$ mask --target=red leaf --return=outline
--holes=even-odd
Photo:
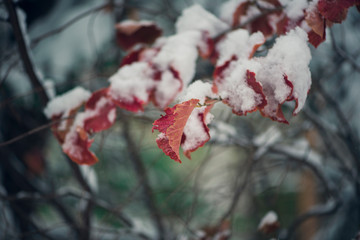
[[[202,45],[198,46],[199,50],[199,55],[204,59],[210,58],[212,55],[215,47],[215,43],[213,39],[210,36],[208,32],[203,32],[202,35],[202,42],[205,44],[200,44]]]
[[[243,86],[252,89],[255,93],[254,98],[253,100],[254,104],[253,108],[243,108],[242,101],[238,102],[237,100],[235,101],[239,96],[234,95],[234,96],[231,95],[227,98],[223,100],[224,103],[228,105],[233,109],[233,113],[234,113],[241,116],[244,115],[246,116],[247,114],[255,111],[258,109],[262,109],[267,105],[267,101],[263,91],[263,89],[262,85],[258,82],[257,81],[255,77],[255,73],[248,70],[246,72],[245,78],[246,84],[249,86]]]
[[[274,90],[270,87],[268,87],[264,88],[264,93],[267,98],[267,105],[263,107],[265,108],[259,109],[259,110],[261,114],[265,117],[268,117],[274,121],[277,121],[283,123],[288,124],[288,122],[284,116],[284,115],[281,108],[282,104],[286,101],[290,101],[294,99],[293,94],[293,85],[288,79],[286,75],[285,74],[284,79],[285,84],[289,86],[291,90],[287,98],[284,102],[278,102],[275,98]]]
[[[128,111],[135,112],[144,111],[144,107],[143,106],[148,103],[141,100],[134,96],[132,100],[133,101],[123,100],[119,98],[116,99],[112,98],[112,101],[119,107]]]
[[[250,0],[245,2],[242,2],[236,9],[233,14],[233,20],[232,27],[234,28],[238,26],[240,17],[244,15],[246,15],[246,13],[248,9],[251,4]]]
[[[251,34],[256,32],[259,31],[263,33],[265,37],[271,36],[273,34],[274,30],[271,26],[269,22],[268,15],[265,15],[258,18],[251,22],[250,27]]]
[[[154,23],[146,21],[134,22],[136,21],[124,21],[124,22],[116,24],[115,29],[116,27],[116,32],[117,44],[125,50],[127,50],[139,43],[151,44],[162,34],[162,30],[155,25]]]
[[[315,31],[310,30],[312,31],[308,32],[308,38],[310,43],[316,48],[323,42],[325,41],[325,37],[323,38],[314,32]]]
[[[79,164],[91,165],[96,163],[98,160],[94,153],[92,153],[89,149],[93,141],[88,139],[88,135],[84,129],[80,127],[77,127],[67,134],[65,142],[63,145],[63,151],[68,155],[71,160]]]
[[[248,84],[255,92],[261,96],[261,101],[257,108],[262,109],[267,103],[266,98],[263,92],[263,89],[260,83],[256,81],[255,74],[255,73],[248,70],[247,71],[246,76],[246,80]],[[256,110],[255,108],[254,110]],[[291,82],[290,83],[291,85]]]
[[[224,77],[224,71],[228,68],[231,63],[232,62],[237,60],[237,58],[234,54],[231,59],[227,61],[222,65],[221,66],[217,66],[214,71],[213,76],[214,81],[213,82],[212,90],[214,93],[218,93],[218,87],[217,87],[222,81]]]
[[[360,4],[360,0],[319,0],[318,5],[318,9],[321,14],[327,19],[333,22],[337,23],[341,23],[346,17],[348,8],[352,6]]]
[[[86,109],[85,114],[88,116],[84,120],[84,130],[88,132],[99,132],[105,130],[109,128],[114,124],[116,117],[116,107],[115,105],[108,95],[109,88],[103,88],[93,93],[92,95],[86,104]]]
[[[179,150],[183,133],[184,128],[190,115],[200,100],[196,99],[191,99],[191,100],[178,104],[171,108],[167,108],[165,111],[166,115],[157,120],[153,124],[153,130],[158,130],[163,134],[160,134],[156,141],[160,149],[164,150],[164,153],[174,160],[181,163],[179,154]]]
[[[144,49],[145,48],[139,48],[139,49],[132,51],[127,55],[123,58],[121,63],[120,66],[121,67],[125,65],[129,65],[140,60],[140,55]]]

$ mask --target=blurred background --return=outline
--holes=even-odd
[[[43,114],[42,88],[34,87],[21,60],[21,50],[17,46],[12,27],[8,20],[7,0],[0,3],[0,227],[0,239],[248,239],[320,239],[335,240],[356,239],[360,223],[360,148],[359,141],[360,119],[360,15],[355,7],[349,9],[347,20],[326,30],[327,40],[316,49],[311,46],[312,60],[310,65],[313,83],[304,109],[296,118],[290,115],[295,103],[285,103],[283,110],[290,123],[286,125],[264,118],[257,112],[241,117],[232,114],[231,109],[223,104],[216,104],[212,112],[216,116],[210,126],[212,140],[192,155],[192,161],[183,157],[183,164],[172,161],[155,145],[156,134],[151,131],[153,121],[163,112],[150,105],[141,115],[122,111],[112,128],[94,136],[95,141],[91,148],[101,161],[92,166],[79,166],[67,159],[51,132],[49,122]],[[125,53],[116,44],[114,23],[127,19],[155,21],[163,30],[165,36],[174,34],[174,24],[183,9],[197,2],[217,16],[222,0],[186,0],[130,0],[122,1],[18,0],[16,4],[20,25],[26,33],[24,37],[35,73],[51,98],[78,86],[94,91],[109,85],[108,78],[116,72]],[[210,62],[199,59],[195,79],[211,79],[213,68]],[[277,221],[259,230],[259,222],[270,210],[276,213]]]

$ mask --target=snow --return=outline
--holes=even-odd
[[[109,94],[115,99],[120,99],[124,101],[132,102],[134,96],[141,100],[146,102],[149,97],[149,92],[154,86],[155,88],[155,83],[152,78],[153,72],[148,63],[142,62],[136,62],[130,65],[126,65],[119,69],[115,74],[111,76],[109,80],[111,84]]]
[[[229,25],[222,21],[199,5],[196,4],[188,8],[183,11],[181,16],[177,19],[176,26],[177,33],[185,32],[191,30],[195,30],[203,32],[208,32],[211,37],[215,37],[220,34],[228,30],[229,29]]]
[[[262,218],[258,227],[258,229],[262,229],[264,226],[273,224],[277,222],[278,218],[277,214],[273,211],[270,211]]]
[[[184,133],[186,137],[185,141],[181,144],[182,149],[185,151],[190,151],[201,145],[205,142],[209,140],[209,135],[204,126],[204,124],[201,117],[204,113],[206,108],[204,105],[204,107],[196,108],[193,110],[184,128],[183,134]],[[208,112],[207,116],[208,115],[212,116],[212,114]],[[207,121],[211,121],[211,116]]]
[[[207,97],[213,99],[218,97],[217,94],[214,94],[211,89],[212,88],[212,84],[208,82],[204,82],[200,80],[197,80],[188,86],[188,87],[184,92],[183,94],[179,96],[178,101],[181,102],[187,101],[191,99],[197,99],[201,100],[199,102],[200,104],[204,104]]]
[[[224,143],[228,143],[230,139],[236,136],[237,134],[237,132],[234,126],[231,125],[224,122],[219,121],[215,121],[217,122],[212,123],[210,130],[210,135],[212,140],[218,142]]]
[[[284,145],[274,146],[274,148],[280,151],[285,153],[290,156],[293,156],[299,159],[303,159],[313,164],[318,165],[322,165],[323,160],[322,158],[317,152],[313,151],[309,145],[309,143],[306,139],[302,138],[301,138],[296,141],[290,145]]]
[[[55,85],[54,81],[53,81],[50,79],[46,79],[43,83],[44,88],[48,97],[50,98],[48,99],[52,99],[55,98],[56,94],[55,89]]]
[[[183,85],[187,85],[193,78],[195,74],[196,60],[198,56],[197,44],[201,41],[202,37],[201,33],[197,31],[187,31],[168,37],[165,43],[156,57],[153,59],[153,63],[162,71],[166,70],[170,67],[172,67],[179,72],[181,80],[183,81]]]
[[[258,147],[258,148],[254,156],[255,159],[259,159],[261,156],[265,154],[269,147],[270,147],[277,143],[281,139],[282,135],[278,128],[275,126],[271,126],[264,132],[254,138],[253,141],[254,145]]]
[[[91,94],[90,92],[81,87],[77,87],[53,99],[49,102],[48,103],[44,110],[44,115],[45,113],[46,117],[50,119],[51,117],[65,114],[69,113],[72,109],[74,109],[78,107],[82,104],[87,101]]]
[[[256,81],[261,84],[268,103],[263,110],[266,115],[275,118],[278,106],[293,96],[298,102],[293,114],[297,114],[303,108],[311,83],[311,77],[309,67],[311,56],[309,48],[307,45],[307,33],[298,27],[283,36],[278,37],[274,45],[269,51],[266,57],[256,57],[249,60],[249,55],[253,50],[254,45],[260,44],[264,41],[263,34],[257,33],[250,36],[245,30],[238,30],[230,34],[219,46],[220,58],[216,66],[220,66],[235,55],[237,60],[232,61],[228,67],[224,70],[223,75],[218,81],[217,85],[220,96],[227,101],[230,106],[237,112],[242,113],[252,110],[261,103],[262,97],[259,93],[256,93],[252,87],[247,84],[247,70],[254,73]],[[291,88],[284,80],[285,75],[293,86],[293,92],[291,92]]]
[[[217,66],[223,65],[226,61],[230,59],[235,55],[238,59],[243,58],[248,58],[252,52],[255,45],[261,44],[265,42],[265,37],[261,32],[257,32],[253,34],[249,35],[248,31],[243,29],[239,29],[233,31],[226,35],[226,36],[217,46],[217,52],[219,52],[219,59],[217,63]]]
[[[30,49],[29,47],[30,45],[30,39],[27,32],[26,15],[26,13],[20,8],[16,8],[16,12],[18,17],[19,25],[27,48]],[[30,52],[29,50],[28,52]]]
[[[282,6],[286,6],[285,7],[284,11],[289,18],[295,20],[302,18],[304,15],[304,11],[308,6],[308,1],[306,0],[279,0]]]
[[[270,146],[276,143],[280,139],[282,135],[278,128],[275,126],[270,126],[266,131],[261,133],[260,135],[256,136],[253,140],[254,145],[259,147],[262,146]]]
[[[227,22],[228,24],[232,25],[233,21],[233,15],[235,11],[240,4],[249,1],[247,0],[229,0],[221,6],[220,11],[220,18]]]
[[[76,115],[74,122],[69,131],[66,135],[65,138],[63,145],[62,143],[62,148],[64,152],[73,157],[78,159],[82,159],[82,148],[74,143],[75,143],[78,137],[77,129],[79,128],[83,128],[84,124],[84,119],[86,118],[86,114],[83,112],[81,112]]]
[[[274,79],[278,71],[287,75],[289,81],[291,81],[294,87],[293,90],[293,95],[298,101],[298,105],[294,112],[295,115],[301,110],[305,103],[308,91],[311,85],[311,74],[308,66],[310,62],[311,58],[310,50],[307,44],[307,33],[298,26],[296,29],[292,30],[284,36],[277,38],[276,42],[269,52],[266,58],[268,62],[264,65],[267,65],[266,71],[262,73],[261,77],[257,78],[261,83],[274,85],[275,93],[275,98],[280,102],[285,101],[288,93],[287,88],[284,83],[284,81],[279,81],[281,78]]]
[[[158,104],[160,108],[164,108],[168,106],[173,99],[178,93],[181,89],[182,85],[181,80],[175,78],[171,72],[171,71],[167,70],[165,71],[164,71],[161,77],[161,81],[157,84],[155,95],[156,101]]]
[[[128,35],[130,35],[132,34],[140,28],[138,27],[147,26],[156,26],[155,22],[143,20],[142,21],[126,20],[125,20],[121,22],[115,25],[115,26],[117,29],[121,29],[122,32]]]
[[[80,165],[79,167],[83,176],[85,180],[94,192],[98,192],[98,190],[99,188],[97,175],[93,167],[92,166],[84,165]]]
[[[245,112],[253,110],[255,107],[261,103],[262,98],[261,94],[256,93],[251,86],[248,85],[247,80],[247,69],[253,72],[257,72],[262,66],[255,61],[243,60],[232,62],[231,64],[224,74],[227,75],[223,83],[219,85],[218,90],[219,90],[219,94],[222,98],[227,100],[229,105],[233,107],[236,112]]]
[[[113,110],[110,110],[107,117],[109,122],[114,122],[116,118],[116,109],[111,109]]]

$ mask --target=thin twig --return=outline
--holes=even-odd
[[[143,194],[146,206],[150,212],[151,216],[155,223],[157,228],[158,234],[158,239],[163,240],[165,239],[165,229],[162,221],[161,216],[152,194],[152,190],[150,186],[150,181],[149,181],[146,169],[139,154],[139,152],[133,139],[130,133],[130,125],[127,119],[123,117],[123,131],[124,137],[127,143],[128,151],[139,181],[143,183]]]
[[[335,39],[335,35],[332,28],[330,28],[331,41],[333,49],[335,50],[335,52],[343,58],[347,60],[353,67],[356,71],[360,72],[360,66],[353,57],[352,57],[346,52],[338,46]]]
[[[38,127],[33,129],[18,136],[4,142],[1,142],[0,144],[0,148],[14,143],[22,139],[39,132],[41,131],[49,128],[56,124],[68,119],[74,118],[74,116],[68,116],[70,117],[62,118],[60,119],[55,121],[51,121],[51,122]]]
[[[122,5],[117,4],[115,5],[110,1],[90,9],[76,16],[64,24],[54,29],[40,35],[34,38],[31,42],[31,47],[35,47],[38,43],[45,39],[49,37],[60,33],[78,21],[82,19],[87,16],[104,9],[107,8],[117,6],[117,7],[121,7]]]
[[[28,52],[28,48],[25,42],[24,36],[21,28],[20,25],[15,6],[12,0],[5,0],[4,3],[6,7],[9,14],[9,18],[11,25],[12,25],[15,37],[18,47],[22,62],[24,66],[26,72],[29,77],[30,81],[33,86],[33,88],[43,88],[41,82],[36,73]],[[39,94],[42,101],[43,105],[45,105],[49,99],[45,92],[40,90]]]

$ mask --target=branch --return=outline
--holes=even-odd
[[[62,118],[58,120],[54,121],[51,121],[51,122],[38,127],[33,129],[18,136],[4,142],[1,142],[0,144],[0,148],[9,145],[18,141],[31,135],[41,131],[45,129],[49,128],[55,124],[56,124],[64,120],[70,119],[75,117],[73,116],[69,116],[71,117]]]
[[[340,200],[334,200],[336,201],[331,201],[326,204],[317,206],[314,207],[304,214],[298,217],[288,228],[281,231],[279,235],[279,240],[284,240],[291,239],[297,228],[304,222],[309,219],[313,217],[320,217],[327,216],[333,214],[338,210],[341,205],[341,204]]]
[[[236,186],[235,193],[234,194],[231,202],[227,210],[223,215],[218,223],[219,227],[220,226],[222,222],[229,218],[233,213],[237,206],[240,198],[248,183],[253,169],[258,161],[254,161],[254,159],[249,159],[250,163],[249,164],[248,170],[247,168],[246,173],[243,183],[239,186],[237,186],[239,184],[235,184]]]
[[[360,145],[360,141],[358,138],[354,133],[351,126],[340,107],[337,101],[334,100],[324,89],[321,84],[319,82],[318,87],[319,93],[324,97],[330,107],[334,109],[336,115],[344,129],[345,134],[341,136],[344,140],[346,144],[345,144],[349,150],[353,157],[353,161],[357,168],[357,173],[359,176],[360,172],[360,152],[358,149],[359,143]]]
[[[328,198],[338,198],[338,197],[335,191],[329,186],[328,181],[316,165],[309,161],[304,158],[301,158],[296,155],[291,153],[290,151],[286,151],[286,150],[279,147],[270,147],[269,149],[271,153],[275,153],[284,155],[284,156],[288,157],[287,160],[290,161],[295,162],[302,165],[306,167],[316,176],[323,187]]]
[[[143,186],[143,194],[145,199],[145,203],[147,207],[150,212],[152,218],[156,225],[158,233],[158,239],[163,240],[165,239],[165,231],[163,223],[154,199],[152,195],[152,190],[150,186],[148,177],[146,169],[139,154],[139,152],[133,139],[130,133],[130,128],[129,130],[130,125],[127,119],[123,117],[123,131],[124,137],[126,141],[129,152],[130,157],[135,169],[139,182],[141,182]]]
[[[26,72],[33,86],[33,88],[40,88],[44,91],[39,92],[40,97],[42,101],[43,105],[45,105],[49,99],[45,92],[41,83],[38,77],[35,72],[32,61],[31,61],[25,41],[22,30],[20,26],[19,20],[17,14],[14,3],[10,0],[6,0],[4,1],[5,7],[6,7],[9,14],[9,20],[13,28],[14,34],[18,47],[22,62]]]
[[[5,195],[0,193],[0,199],[8,201],[25,201],[34,200],[41,201],[61,198],[68,197],[73,197],[90,201],[95,205],[106,210],[111,213],[117,217],[123,222],[125,226],[132,228],[134,226],[129,217],[128,217],[119,211],[115,208],[111,207],[111,204],[99,199],[94,198],[93,196],[85,192],[79,191],[69,188],[66,189],[55,194],[49,194],[43,195],[31,193],[22,193],[17,195],[11,196]]]
[[[116,4],[111,1],[108,1],[108,2],[88,10],[76,16],[64,24],[50,31],[40,35],[39,36],[34,38],[31,42],[31,47],[34,47],[40,42],[44,39],[62,32],[64,30],[83,18],[94,13],[104,9],[107,8],[113,7],[115,6],[120,7],[123,5]]]
[[[22,186],[29,191],[40,193],[37,195],[42,196],[42,197],[46,195],[42,190],[38,188],[34,185],[21,173],[19,171],[14,165],[12,161],[8,161],[8,160],[5,156],[1,155],[2,159],[2,163],[4,167],[4,169],[7,169],[8,173],[11,177],[14,182],[17,182],[17,184]],[[67,210],[58,200],[59,199],[49,199],[49,203],[53,205],[53,206],[68,225],[69,227],[73,229],[76,234],[79,235],[79,230],[78,226],[76,222]],[[0,151],[1,154],[1,152],[6,153],[6,150],[3,151]]]
[[[356,61],[355,59],[354,59],[346,52],[338,46],[335,40],[335,36],[332,28],[330,28],[331,41],[333,49],[334,49],[336,53],[346,60],[354,67],[356,71],[360,72],[360,66]]]
[[[305,159],[300,158],[290,152],[280,148],[272,147],[270,152],[282,154],[288,157],[286,160],[295,162],[300,164],[308,168],[318,179],[322,185],[329,200],[326,204],[316,206],[311,209],[306,213],[300,216],[296,219],[293,222],[287,229],[282,230],[279,236],[279,240],[286,240],[290,239],[300,225],[307,220],[313,217],[318,217],[325,216],[333,214],[338,210],[342,203],[337,193],[334,189],[330,187],[326,178],[321,172],[316,165],[310,162]]]

